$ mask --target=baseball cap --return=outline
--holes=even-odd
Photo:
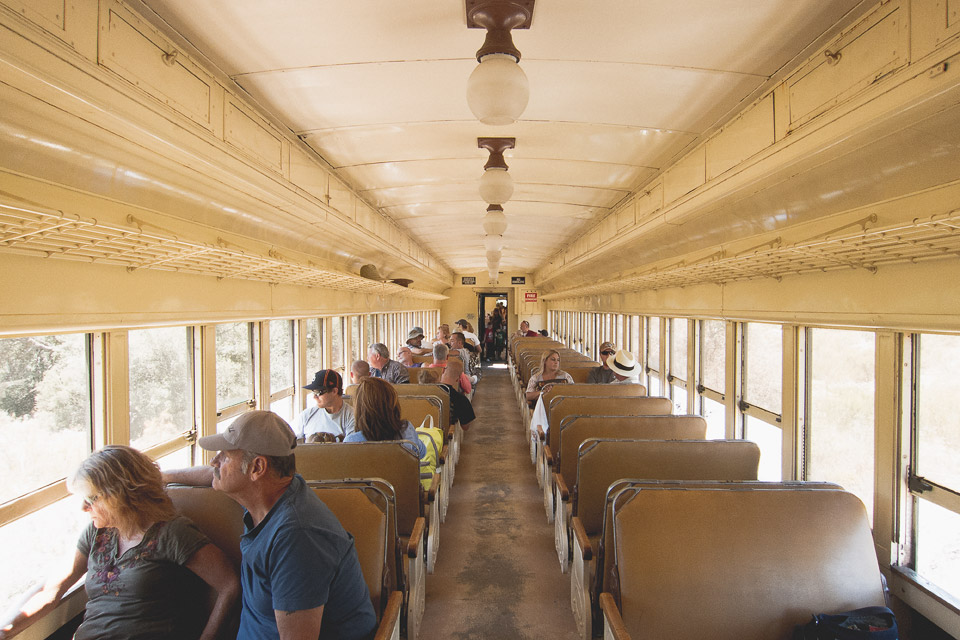
[[[296,437],[289,425],[278,414],[268,411],[250,411],[242,414],[222,433],[199,438],[197,442],[201,448],[211,451],[247,450],[260,455],[280,457],[292,455],[296,444]]]
[[[329,369],[326,369],[316,372],[314,380],[309,384],[304,386],[303,388],[322,394],[336,388],[342,392],[343,387],[342,378],[337,371]]]

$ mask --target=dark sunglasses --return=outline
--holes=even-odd
[[[602,351],[601,354],[604,355],[610,356],[615,354],[615,351]]]

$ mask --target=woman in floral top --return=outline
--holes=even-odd
[[[135,639],[152,640],[195,639],[212,640],[221,634],[238,601],[240,589],[236,572],[224,554],[188,519],[178,516],[164,490],[158,466],[145,455],[131,447],[111,445],[95,452],[82,463],[69,484],[72,492],[84,497],[82,510],[89,512],[92,521],[81,536],[69,575],[52,581],[27,602],[11,624],[0,631],[0,637],[11,636],[55,608],[70,587],[86,572],[85,588],[88,599],[84,619],[76,633],[75,639]],[[216,592],[216,601],[208,616],[202,592],[204,582]]]

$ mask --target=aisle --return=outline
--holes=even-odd
[[[419,637],[426,640],[454,639],[531,639],[549,637],[560,640],[577,638],[570,602],[569,575],[561,574],[554,547],[552,526],[546,522],[541,491],[537,485],[508,372],[503,365],[487,367],[473,402],[479,419],[465,436],[446,521],[441,529],[441,541],[435,573],[427,576],[426,609]]]

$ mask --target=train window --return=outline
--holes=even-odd
[[[62,572],[66,563],[71,562],[82,530],[90,520],[88,515],[82,511],[80,501],[72,496],[60,500],[48,506],[0,528],[0,564],[4,569],[4,576],[0,583],[0,611],[10,611],[11,607],[19,605],[28,591],[43,584],[47,578]],[[73,463],[69,473],[76,467],[77,463]]]
[[[191,328],[173,327],[129,331],[128,335],[130,414],[130,445],[142,450],[172,439],[184,432],[194,430],[193,332]]]
[[[707,430],[706,435],[707,439],[724,439],[726,436],[725,421],[725,406],[721,403],[713,400],[707,397],[701,397],[701,414],[707,422]]]
[[[0,504],[67,476],[91,452],[92,434],[89,364],[89,340],[85,334],[0,338],[0,462]],[[42,465],[36,461],[39,455],[43,456]]]
[[[364,327],[366,336],[365,337],[365,342],[369,344],[377,341],[376,334],[376,316],[372,314],[364,315],[365,323]],[[361,340],[359,344],[363,344],[364,340]]]
[[[360,329],[360,320],[359,316],[350,316],[350,323],[351,338],[350,345],[350,356],[348,362],[352,363],[354,361],[360,358],[361,348],[362,345]]]
[[[744,399],[750,404],[776,414],[780,414],[782,405],[781,389],[782,385],[782,328],[778,325],[752,322],[743,324],[743,337],[744,351],[743,356],[744,386],[743,393]]]
[[[344,330],[342,317],[334,317],[326,319],[330,329],[330,338],[331,336],[330,347],[331,351],[330,358],[330,367],[334,369],[343,370],[344,366]]]
[[[673,318],[668,321],[669,374],[668,379],[670,383],[670,396],[674,403],[674,412],[678,414],[687,414],[687,384],[688,322],[685,318]]]
[[[780,481],[782,477],[782,431],[779,427],[772,425],[761,419],[744,415],[744,438],[754,442],[759,446],[761,454],[758,472],[758,479],[768,481]]]
[[[649,395],[656,396],[661,395],[661,383],[659,375],[660,367],[660,318],[655,316],[647,318],[647,341],[646,356],[647,386]]]
[[[725,391],[726,367],[726,334],[724,322],[719,320],[702,320],[700,324],[700,351],[701,373],[700,382],[704,387],[722,395]]]
[[[823,329],[807,329],[806,334],[807,375],[804,429],[804,479],[836,482],[859,497],[864,503],[872,523],[874,484],[874,464],[875,336],[873,332]]]
[[[255,403],[254,374],[254,359],[255,343],[252,323],[232,323],[216,325],[216,382],[218,415],[222,418],[218,423],[218,429],[222,431],[229,424],[225,421],[243,412]]]
[[[270,409],[275,412],[289,422],[293,419],[295,394],[294,379],[294,341],[293,320],[272,320],[269,324],[270,346]]]
[[[908,483],[915,511],[914,528],[915,569],[921,576],[956,596],[960,596],[960,488],[960,471],[956,462],[960,456],[960,416],[954,406],[956,391],[956,364],[960,358],[960,336],[924,334],[914,337],[913,357],[914,393],[911,404],[913,417],[912,432],[911,471]]]
[[[322,320],[316,318],[306,319],[306,332],[305,336],[306,344],[306,369],[308,378],[311,378],[315,372],[324,368],[323,347]]]

